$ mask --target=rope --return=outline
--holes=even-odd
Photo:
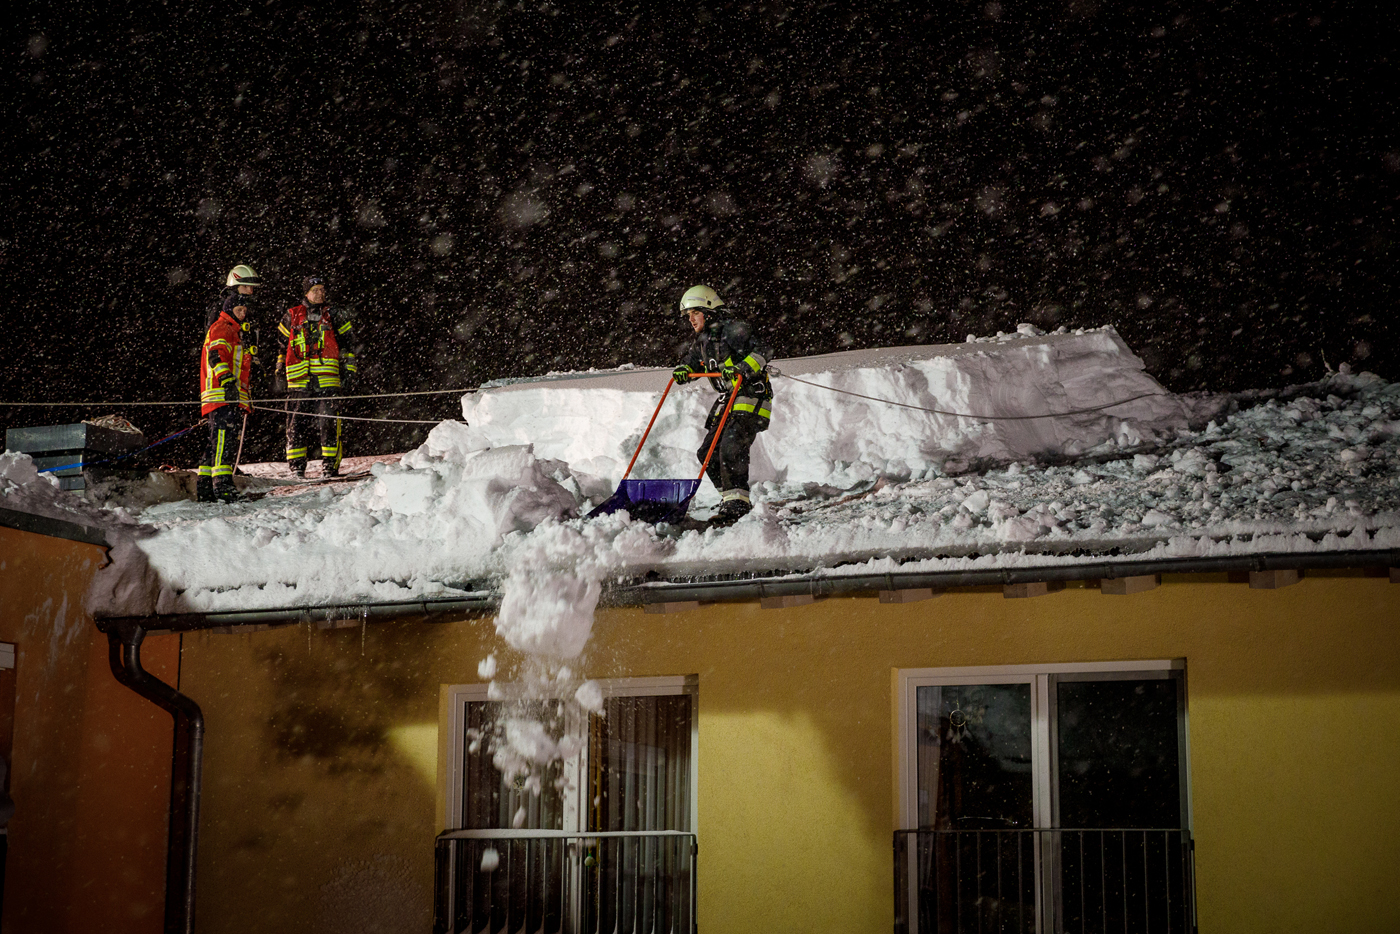
[[[771,366],[768,370],[778,376],[811,386],[876,402],[930,413],[974,420],[996,421],[1017,420],[1030,420],[1061,417],[1094,412],[1114,407],[1151,396],[1164,396],[1169,394],[1162,392],[1150,392],[1094,407],[1038,415],[1002,416],[974,415],[918,406],[875,397],[806,380],[780,372]]]
[[[116,462],[128,459],[181,436],[207,423],[207,418],[201,418],[198,422],[184,429],[169,435],[143,448],[115,457],[93,462],[80,462],[47,468],[41,473],[55,473],[73,468],[83,468]]]
[[[175,401],[96,401],[76,402],[72,401],[52,402],[0,402],[0,406],[13,407],[52,407],[67,406],[88,407],[201,405],[202,400],[180,400]],[[451,394],[460,393],[464,394],[477,392],[479,388],[455,389],[332,396],[318,396],[314,398],[334,401],[356,399],[393,398],[411,396]],[[276,398],[250,399],[250,403],[285,402],[285,396]]]
[[[427,424],[436,425],[443,420],[415,420],[384,418],[361,417],[333,414],[323,414],[306,411],[293,412],[287,409],[277,409],[260,406],[252,406],[255,410],[259,411],[284,414],[294,414],[303,417],[350,420],[366,422],[377,422],[407,424]],[[333,397],[307,397],[316,400],[327,399]]]

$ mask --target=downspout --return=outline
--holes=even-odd
[[[138,623],[124,621],[108,631],[110,664],[114,675],[119,682],[173,715],[175,728],[171,771],[164,934],[194,934],[195,878],[204,729],[203,715],[196,702],[143,670],[139,650],[147,631]]]

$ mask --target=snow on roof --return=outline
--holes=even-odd
[[[1162,558],[1297,551],[1377,550],[1399,548],[1400,387],[1368,374],[1338,374],[1319,384],[1275,393],[1185,397],[1165,393],[1111,329],[1044,335],[1024,332],[960,345],[863,351],[777,362],[772,427],[754,449],[755,511],[729,529],[669,536],[622,514],[592,521],[576,518],[611,493],[649,420],[669,371],[635,368],[498,384],[463,398],[465,422],[444,422],[397,464],[376,463],[371,479],[350,488],[321,487],[237,505],[202,505],[129,490],[92,504],[57,490],[19,454],[0,456],[0,506],[107,524],[114,562],[97,575],[88,605],[97,616],[129,616],[361,604],[453,597],[487,585],[504,591],[499,621],[516,647],[567,658],[578,653],[604,580],[795,571],[831,574],[1018,566],[1030,563],[1097,561],[1105,552]],[[694,477],[704,414],[715,394],[702,384],[673,390],[633,475]],[[692,511],[704,515],[718,500],[707,481]],[[1078,413],[1043,419],[988,421],[984,417]]]

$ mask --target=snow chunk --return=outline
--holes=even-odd
[[[889,348],[777,361],[772,424],[753,447],[751,480],[849,486],[857,472],[904,479],[935,465],[961,471],[978,462],[1028,460],[1047,453],[1072,456],[1105,444],[1128,446],[1169,437],[1188,426],[1188,408],[1153,380],[1112,329],[1045,335],[1028,326],[994,343]],[[463,414],[493,445],[532,444],[537,455],[604,478],[609,489],[620,480],[670,374],[666,369],[637,369],[597,374],[564,375],[494,387],[463,399]],[[676,388],[659,415],[632,476],[675,477],[691,473],[702,436],[704,416],[715,395],[705,384]]]

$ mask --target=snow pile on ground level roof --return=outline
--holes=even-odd
[[[233,506],[109,498],[101,509],[51,487],[20,454],[0,460],[0,506],[71,516],[88,525],[107,515],[114,563],[98,574],[88,605],[99,615],[139,615],[396,602],[504,588],[501,631],[520,650],[567,659],[582,647],[603,582],[656,572],[671,578],[734,572],[934,570],[1086,560],[1110,551],[1148,556],[1399,548],[1400,387],[1363,373],[1278,393],[1192,399],[1162,395],[1110,411],[1057,418],[1053,429],[1014,422],[992,426],[890,406],[777,379],[773,429],[762,436],[770,478],[755,484],[756,511],[731,528],[669,537],[622,514],[597,521],[576,518],[611,492],[658,393],[616,384],[658,374],[628,369],[494,388],[469,403],[478,423],[445,422],[399,464],[376,464],[373,478],[350,488],[319,487]],[[1061,405],[1085,408],[1155,385],[1109,331],[1077,335],[1025,335],[949,348],[858,353],[779,363],[785,373],[909,405],[955,409],[928,374],[961,386],[963,359],[997,398],[1035,401],[1037,413]],[[646,464],[652,475],[693,469],[707,390],[692,386],[683,393],[688,415],[662,428],[670,449]],[[961,462],[996,458],[1002,462],[969,472]],[[698,513],[718,499],[706,482]],[[1202,429],[1187,426],[1212,410],[1217,419]],[[524,442],[532,424],[541,437],[534,447]],[[987,404],[967,394],[968,407]]]
[[[1164,391],[1111,328],[1044,335],[1025,324],[1022,333],[962,344],[888,348],[778,361],[771,429],[759,436],[752,453],[751,480],[840,486],[877,476],[905,478],[1045,455],[1073,457],[1103,445],[1128,446],[1175,436],[1192,414],[1184,399]],[[591,492],[615,486],[625,471],[670,375],[669,369],[632,369],[604,374],[578,374],[500,385],[463,398],[463,415],[491,445],[532,444],[536,456],[567,462]],[[706,381],[671,390],[632,474],[637,477],[696,477],[705,415],[716,396]],[[1051,413],[1076,413],[1053,418],[1023,418]],[[894,406],[860,396],[899,402]]]

